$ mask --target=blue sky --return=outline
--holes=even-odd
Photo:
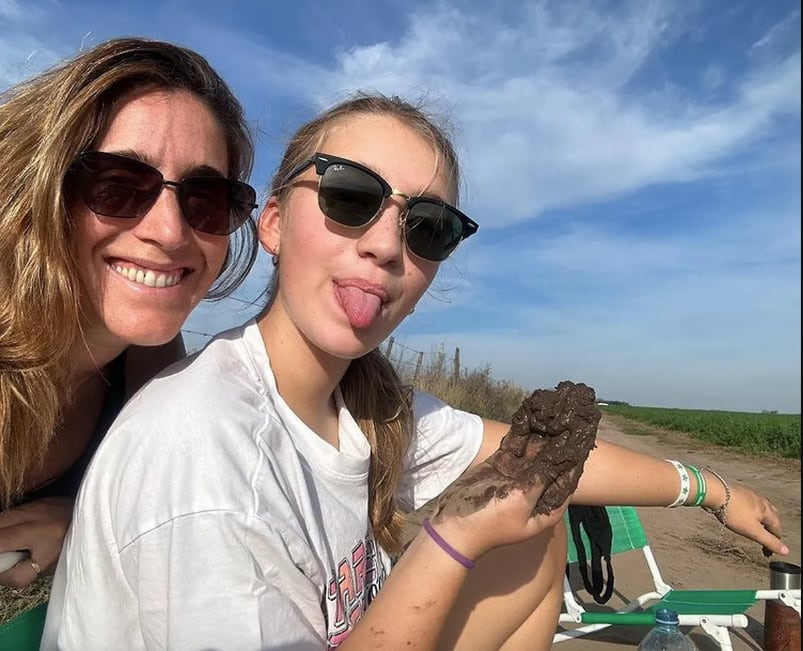
[[[175,41],[203,53],[238,93],[258,136],[258,161],[251,181],[262,194],[292,128],[354,89],[368,89],[420,99],[452,122],[465,177],[461,207],[479,222],[482,229],[444,265],[429,294],[396,332],[396,341],[425,352],[460,347],[462,363],[473,368],[490,364],[494,375],[529,388],[552,386],[564,378],[589,383],[600,397],[644,405],[731,410],[800,412],[801,82],[799,0],[721,0],[453,2],[426,0],[251,2],[153,2],[0,0],[0,89],[37,72],[80,49],[114,36],[139,35]],[[249,302],[263,292],[270,266],[263,256],[236,298],[199,308],[186,324],[189,331],[211,333],[244,321],[257,311]],[[191,348],[206,338],[188,333]]]

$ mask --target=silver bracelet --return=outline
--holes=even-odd
[[[702,506],[701,508],[707,512],[713,514],[724,528],[726,525],[728,508],[731,498],[731,490],[724,478],[707,465],[702,471],[708,471],[722,483],[725,491],[725,498],[724,502],[720,507],[715,509],[710,507]]]

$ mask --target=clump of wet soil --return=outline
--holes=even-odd
[[[502,440],[498,449],[487,460],[452,484],[436,502],[435,514],[447,511],[461,516],[479,510],[492,499],[503,498],[513,490],[529,491],[538,485],[545,487],[533,510],[533,516],[549,513],[561,506],[576,489],[587,457],[594,445],[601,412],[597,406],[594,390],[586,385],[563,380],[554,390],[538,389],[525,399],[511,419],[511,428]]]

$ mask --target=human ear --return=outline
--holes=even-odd
[[[274,196],[271,196],[259,216],[257,230],[258,238],[264,250],[271,255],[277,256],[279,252],[281,235],[281,213],[278,199]]]

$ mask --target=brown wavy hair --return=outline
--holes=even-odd
[[[392,365],[379,349],[375,349],[352,361],[340,384],[345,403],[367,437],[372,450],[369,480],[369,514],[376,539],[389,553],[399,553],[407,519],[397,504],[396,493],[402,472],[404,456],[412,439],[413,423],[411,404],[412,389],[404,385]],[[271,194],[281,198],[291,191],[286,182],[289,173],[315,153],[331,129],[357,116],[372,115],[392,117],[409,127],[432,146],[446,175],[450,191],[456,200],[459,186],[459,166],[454,148],[444,129],[436,125],[435,119],[427,114],[422,107],[395,96],[391,97],[379,94],[358,93],[322,113],[299,128],[290,139],[279,167],[272,180]],[[269,303],[275,298],[279,274],[274,274]]]
[[[189,91],[206,103],[225,131],[230,177],[247,181],[253,165],[253,144],[242,106],[222,79],[202,56],[188,49],[164,42],[138,38],[124,38],[107,41],[7,90],[0,94],[0,309],[0,509],[9,505],[21,492],[25,477],[41,468],[61,412],[71,396],[69,362],[71,350],[81,342],[81,283],[69,241],[73,229],[62,187],[65,173],[77,154],[92,147],[106,127],[117,102],[130,91],[157,89]],[[224,268],[206,298],[219,299],[231,293],[245,278],[257,254],[254,220],[250,220],[231,238]]]

